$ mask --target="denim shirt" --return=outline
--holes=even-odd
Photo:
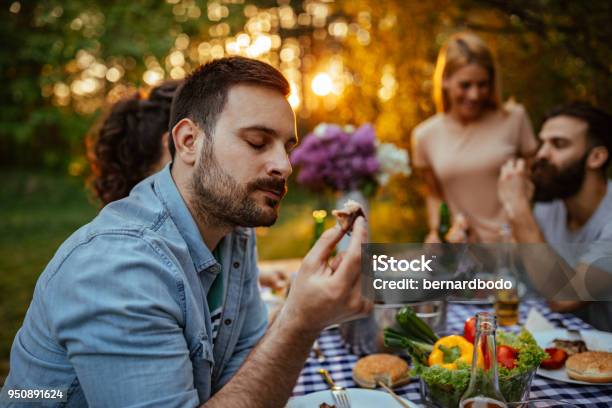
[[[62,244],[38,280],[30,307],[12,346],[9,373],[1,394],[11,389],[61,389],[68,397],[64,403],[48,403],[44,406],[91,407],[193,407],[205,402],[229,380],[264,333],[267,325],[267,314],[258,292],[255,239],[252,229],[237,228],[219,243],[223,265],[219,265],[203,241],[196,225],[171,176],[170,167],[166,166],[162,171],[144,180],[134,188],[129,197],[107,205],[94,220],[77,231]],[[226,292],[220,329],[213,348],[210,316],[206,295],[217,273],[225,273]]]

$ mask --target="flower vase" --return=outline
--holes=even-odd
[[[359,190],[349,190],[351,191],[340,192],[337,199],[336,204],[336,209],[341,209],[348,200],[352,200],[357,202],[361,205],[366,218],[369,220],[369,206],[368,201],[364,194]],[[349,245],[350,240],[350,236],[345,235],[341,240],[337,246],[337,252],[343,252],[347,250]]]

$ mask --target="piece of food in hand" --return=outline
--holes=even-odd
[[[540,364],[540,366],[545,369],[553,370],[561,368],[564,364],[568,357],[567,353],[564,349],[553,347],[555,348],[546,348],[545,351],[550,357],[544,360]]]
[[[377,388],[377,381],[384,381],[386,385],[392,387],[402,385],[410,381],[409,366],[404,360],[397,356],[389,354],[379,353],[381,354],[374,354],[364,357],[357,361],[353,369],[353,380],[362,387],[367,388]]]
[[[474,316],[465,321],[464,328],[464,338],[468,341],[473,344],[475,340],[476,330],[476,317]]]
[[[516,360],[518,356],[518,351],[510,346],[504,345],[500,345],[497,349],[497,360],[498,364],[505,367],[510,370],[516,367]]]
[[[565,366],[566,372],[569,377],[576,380],[594,383],[603,383],[612,382],[612,353],[599,351],[589,351],[581,353],[575,354],[567,359]]]
[[[585,342],[581,340],[576,340],[554,339],[553,342],[555,348],[563,349],[567,354],[571,356],[571,355],[588,351]]]
[[[343,231],[351,233],[353,225],[358,216],[363,216],[365,219],[365,214],[361,206],[358,202],[349,199],[349,200],[345,202],[342,209],[336,209],[332,211],[332,215],[336,218]]]

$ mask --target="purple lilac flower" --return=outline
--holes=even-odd
[[[298,168],[297,182],[315,190],[319,190],[326,187],[335,190],[344,191],[357,188],[363,183],[375,180],[375,173],[379,170],[380,166],[376,156],[375,133],[373,127],[369,124],[363,125],[352,133],[347,133],[347,127],[343,128],[337,125],[327,124],[318,126],[314,132],[307,135],[302,142],[292,153],[290,157],[292,164]]]

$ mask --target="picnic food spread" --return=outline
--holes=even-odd
[[[612,353],[604,351],[600,351],[588,350],[586,343],[582,340],[572,340],[555,338],[552,342],[553,347],[547,348],[545,350],[549,357],[545,359],[540,363],[540,367],[547,370],[558,370],[564,368],[568,378],[575,380],[592,383],[605,383],[612,382]]]
[[[512,385],[519,389],[519,384],[529,384],[530,376],[532,380],[521,400],[538,399],[562,400],[577,405],[612,406],[612,396],[606,383],[591,383],[583,385],[568,377],[564,366],[553,373],[540,369],[529,372],[519,380],[519,376],[511,378]],[[612,351],[607,349],[612,334],[597,332],[573,315],[561,315],[550,310],[543,299],[527,299],[521,306],[521,320],[530,328],[529,313],[536,308],[544,319],[551,321],[559,320],[561,327],[550,329],[546,326],[534,326],[533,338],[542,349],[554,346],[553,339],[573,339],[577,337],[568,330],[573,329],[579,331],[590,350]],[[400,353],[404,350],[382,351],[369,351],[353,352],[347,345],[340,328],[332,328],[323,332],[318,340],[324,347],[326,356],[334,356],[325,364],[336,380],[341,381],[349,388],[357,386],[352,380],[352,370],[360,357],[379,352]],[[294,396],[299,397],[298,402],[305,400],[306,404],[294,406],[317,407],[322,403],[335,404],[329,392],[319,394],[321,398],[313,398],[312,394],[325,388],[322,379],[317,372],[322,363],[313,354],[307,362],[294,391]],[[442,389],[447,383],[441,378],[437,387],[424,387],[426,383],[414,374],[414,363],[403,355],[398,355],[411,366],[411,382],[393,389],[399,396],[420,405],[434,407],[431,395],[433,391],[438,400],[448,394],[450,400],[445,404],[437,404],[438,408],[452,405],[450,394],[455,392],[451,385],[445,395]],[[465,320],[484,310],[491,310],[489,305],[452,303],[448,304],[448,319],[445,327],[436,332],[442,337],[448,334],[461,335],[464,331]],[[386,313],[381,329],[391,327],[401,331],[396,325],[397,312],[403,307],[399,305]],[[387,406],[385,403],[362,404],[370,399],[349,392],[353,406]],[[505,369],[498,364],[500,390],[506,390],[507,374],[502,373]],[[424,309],[410,305],[423,320],[427,321],[429,309]],[[461,376],[462,370],[438,370],[445,375]],[[509,329],[518,337],[520,328],[515,326]],[[388,400],[385,395],[379,396],[373,394],[374,402],[378,396],[383,401]],[[501,345],[509,345],[496,341],[498,355]],[[378,387],[377,393],[385,393]],[[435,340],[428,344],[431,349]],[[513,360],[518,360],[520,352]],[[526,359],[528,353],[521,358]],[[388,406],[396,406],[389,402]]]
[[[467,388],[470,378],[471,364],[474,347],[472,343],[474,339],[473,321],[467,320],[463,335],[455,334],[440,338],[418,317],[410,307],[404,307],[396,315],[397,326],[385,329],[385,346],[404,349],[412,358],[412,375],[419,376],[422,383],[427,389],[431,400],[441,407],[457,407],[459,400]],[[540,363],[547,355],[539,346],[527,330],[523,329],[517,334],[498,330],[496,338],[498,346],[496,357],[498,368],[500,389],[506,401],[520,401],[528,388],[534,373]],[[491,362],[479,362],[479,368]]]
[[[612,353],[599,351],[588,351],[571,355],[565,363],[566,367],[566,372],[569,377],[576,380],[595,383],[601,383],[612,382]]]

